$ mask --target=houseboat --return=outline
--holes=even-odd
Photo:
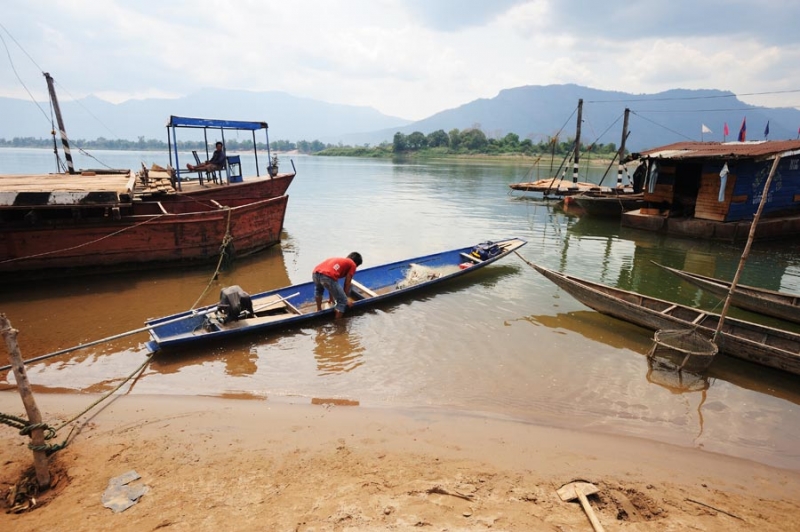
[[[649,206],[622,213],[621,226],[660,232],[678,236],[729,241],[745,241],[764,193],[767,197],[755,235],[757,240],[778,239],[797,235],[800,231],[800,140],[751,142],[680,142],[632,154],[626,161],[644,165],[643,199]],[[776,156],[781,158],[768,190],[763,190]]]

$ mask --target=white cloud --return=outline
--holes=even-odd
[[[174,97],[210,87],[252,90],[274,90],[325,101],[373,107],[387,114],[416,120],[479,98],[492,98],[502,89],[525,85],[572,83],[632,93],[652,93],[679,87],[729,90],[737,94],[789,91],[800,88],[800,74],[795,67],[800,57],[800,34],[793,28],[800,6],[785,0],[766,0],[758,5],[737,0],[665,4],[657,1],[589,3],[575,0],[430,1],[420,0],[302,0],[280,3],[245,0],[233,1],[110,0],[103,2],[43,0],[35,2],[11,1],[0,21],[26,53],[0,28],[19,77],[42,100],[46,90],[39,69],[51,72],[68,94],[77,97],[93,94],[116,101],[146,97]],[[4,51],[0,49],[0,96],[27,98]],[[741,98],[757,105],[800,106],[800,92]],[[781,13],[762,28],[752,22],[766,13]]]

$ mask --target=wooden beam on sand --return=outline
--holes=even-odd
[[[18,389],[28,416],[28,424],[37,426],[30,431],[31,442],[34,447],[41,450],[33,450],[34,464],[37,480],[40,489],[47,489],[50,485],[50,476],[47,455],[45,449],[45,438],[41,414],[36,404],[27,376],[21,353],[16,340],[18,331],[12,328],[10,322],[5,314],[0,314],[0,328],[8,349],[8,355],[16,380]]]

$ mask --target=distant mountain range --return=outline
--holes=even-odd
[[[118,104],[113,104],[93,96],[66,102],[59,94],[59,102],[68,135],[72,138],[95,139],[99,137],[135,140],[140,137],[166,140],[166,125],[171,115],[220,119],[262,121],[269,123],[270,140],[282,139],[293,140],[336,139],[345,134],[403,126],[411,121],[384,115],[371,108],[332,104],[304,98],[298,98],[282,92],[259,92],[207,89],[203,89],[184,98],[131,100]],[[50,132],[50,124],[33,102],[26,100],[0,98],[0,138],[29,137],[47,137]],[[39,102],[49,116],[49,103]],[[251,138],[250,133],[243,133],[243,139]]]
[[[793,108],[752,107],[738,100],[733,93],[715,90],[690,90],[676,89],[654,94],[637,95],[568,85],[527,86],[503,90],[494,98],[477,100],[415,122],[385,115],[369,107],[333,104],[294,96],[281,92],[260,92],[203,89],[184,98],[132,100],[115,105],[92,96],[74,101],[59,100],[68,135],[73,139],[120,138],[134,140],[140,137],[166,140],[166,123],[170,115],[269,122],[270,140],[320,140],[325,143],[355,145],[391,142],[395,133],[430,132],[441,129],[445,131],[478,127],[491,137],[501,137],[513,132],[536,143],[557,135],[563,140],[574,138],[576,129],[576,110],[579,99],[583,99],[582,143],[621,143],[623,109],[631,109],[627,149],[634,151],[684,140],[723,140],[723,126],[727,123],[729,130],[728,140],[736,140],[742,121],[746,118],[748,140],[762,140],[769,121],[769,139],[797,138],[800,125],[800,111]],[[0,138],[28,137],[43,138],[50,135],[50,126],[42,111],[50,115],[49,103],[39,103],[41,110],[31,101],[0,97]],[[701,133],[703,124],[713,133]],[[250,138],[248,133],[242,133],[241,139]]]

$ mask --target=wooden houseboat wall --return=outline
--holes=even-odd
[[[772,159],[760,161],[749,160],[705,161],[701,164],[661,159],[653,159],[650,164],[657,167],[657,178],[654,186],[647,186],[643,198],[652,204],[662,206],[662,211],[668,209],[671,215],[692,215],[698,219],[729,222],[752,219],[758,207],[772,163]],[[781,160],[769,191],[763,215],[800,213],[800,156],[796,155]],[[726,163],[728,168],[723,201],[719,201],[721,182],[720,173]],[[653,178],[651,169],[648,179]]]
[[[729,196],[727,189],[725,201],[728,209],[724,221],[750,220],[754,216],[762,197],[764,185],[768,177],[773,159],[761,161],[745,160],[733,164],[729,163],[728,167],[731,173],[728,177],[728,181],[733,181],[733,187]],[[768,192],[763,214],[766,216],[780,214],[793,214],[800,211],[800,156],[796,155],[781,159]],[[719,169],[715,173],[719,182]],[[731,174],[735,174],[735,178],[731,180]]]

